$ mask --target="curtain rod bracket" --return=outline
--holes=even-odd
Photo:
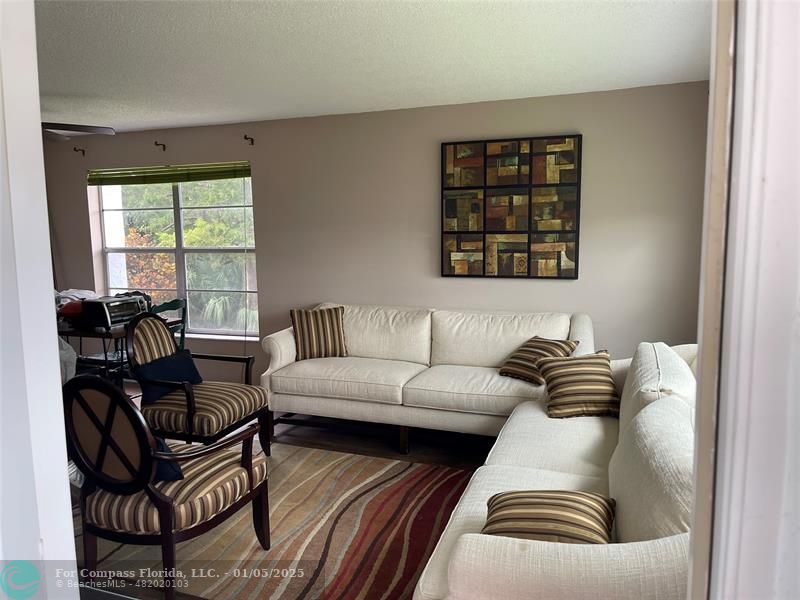
[[[254,138],[245,134],[243,137],[244,141],[245,139],[252,147],[254,144]]]
[[[166,144],[160,143],[156,140],[154,143],[154,145],[160,147],[162,151],[166,151]]]

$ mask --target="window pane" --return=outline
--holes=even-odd
[[[186,207],[207,207],[211,206],[252,205],[251,178],[241,178],[239,179],[228,179],[205,181],[180,183],[181,206]]]
[[[145,253],[127,252],[125,253],[108,253],[107,258],[109,283],[109,288],[118,289],[160,289],[173,290],[177,288],[175,266],[175,257],[173,253]]]
[[[182,213],[184,246],[189,248],[194,247],[203,248],[254,247],[253,215],[251,206],[240,208],[222,208],[184,209]]]
[[[258,333],[258,320],[257,295],[253,293],[233,292],[190,292],[188,293],[189,319],[189,328],[195,330],[216,330],[228,333]]]
[[[102,208],[107,209],[156,208],[171,208],[173,204],[172,184],[143,184],[141,185],[122,185],[101,186]]]
[[[105,244],[106,248],[141,248],[164,247],[168,248],[175,247],[175,238],[174,215],[173,210],[139,210],[135,211],[113,210],[103,212]]]
[[[186,269],[187,287],[191,290],[215,290],[256,291],[255,262],[255,256],[253,252],[245,253],[240,252],[208,253],[198,253],[192,252],[186,254]]]

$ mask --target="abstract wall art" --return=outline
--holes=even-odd
[[[582,137],[579,133],[549,136],[462,142],[442,143],[442,276],[565,279],[578,279],[578,267]]]

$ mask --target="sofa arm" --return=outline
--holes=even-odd
[[[270,381],[272,373],[296,361],[296,347],[293,328],[289,327],[262,338],[262,347],[267,355],[269,361],[267,370],[261,376],[261,386],[271,392],[271,386]]]
[[[687,592],[689,532],[665,538],[643,542],[601,545],[587,544],[569,544],[516,539],[478,534],[465,534],[458,540],[450,561],[448,574],[449,600],[517,600],[551,600],[555,598],[568,598],[572,600],[607,598],[618,600],[685,600]]]
[[[632,358],[626,358],[624,359],[615,359],[610,361],[613,380],[618,394],[621,396],[627,376],[632,360]]]
[[[576,313],[572,315],[569,334],[569,339],[580,342],[574,353],[575,356],[595,353],[593,325],[591,318],[586,313]]]

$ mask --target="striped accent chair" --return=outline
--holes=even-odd
[[[123,543],[161,546],[164,571],[164,589],[167,600],[175,597],[175,544],[208,532],[251,502],[256,536],[264,551],[270,548],[268,496],[267,492],[268,470],[265,454],[253,455],[253,439],[259,429],[259,424],[252,424],[240,432],[214,444],[200,448],[180,443],[170,444],[170,452],[159,451],[156,440],[142,414],[120,388],[97,376],[78,376],[64,385],[64,410],[69,456],[84,477],[81,488],[80,507],[83,534],[84,566],[90,573],[97,568],[97,537]],[[176,462],[182,465],[183,479],[175,481],[155,481],[158,461]]]
[[[252,356],[193,354],[194,359],[243,363],[245,374],[244,383],[204,381],[198,384],[193,384],[183,381],[144,380],[137,372],[137,367],[174,354],[178,349],[173,333],[162,318],[152,313],[141,313],[128,324],[127,339],[128,356],[132,372],[138,381],[173,388],[173,390],[152,404],[142,406],[142,413],[150,428],[156,436],[190,442],[213,443],[257,418],[260,425],[259,440],[265,452],[269,455],[272,426],[272,413],[269,409],[267,391],[263,387],[251,385]]]

